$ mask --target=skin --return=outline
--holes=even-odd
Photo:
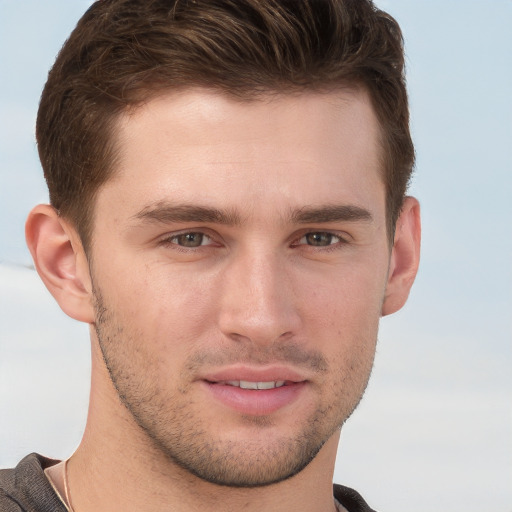
[[[372,367],[380,315],[394,312],[404,304],[417,271],[419,248],[419,207],[415,199],[407,198],[397,227],[394,245],[390,247],[386,231],[385,193],[380,166],[379,127],[367,95],[362,90],[265,97],[246,103],[200,88],[162,96],[120,119],[116,135],[120,158],[116,175],[98,192],[91,250],[86,257],[73,227],[45,204],[34,209],[27,223],[27,239],[40,275],[66,314],[90,324],[93,360],[90,410],[83,442],[67,464],[74,511],[226,510],[333,511],[332,477],[340,429],[363,395]],[[225,380],[286,381],[286,390],[243,392],[225,384]],[[63,473],[56,471],[55,479],[61,483]]]

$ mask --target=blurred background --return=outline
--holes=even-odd
[[[334,480],[357,489],[380,512],[482,512],[512,512],[512,24],[512,0],[377,0],[377,4],[400,22],[405,36],[413,134],[417,151],[417,165],[411,193],[421,199],[423,216],[423,248],[421,268],[408,305],[400,312],[382,321],[373,377],[362,404],[344,428]],[[56,458],[69,457],[79,442],[85,422],[89,382],[89,340],[87,327],[71,320],[61,312],[34,272],[24,240],[24,221],[31,206],[48,200],[34,140],[34,126],[39,96],[56,53],[91,1],[79,0],[0,0],[0,467],[10,467],[32,450]]]

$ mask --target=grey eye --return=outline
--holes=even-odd
[[[177,235],[172,238],[172,242],[178,245],[185,247],[192,248],[201,246],[206,244],[205,243],[209,240],[207,236],[202,233],[196,232],[192,232],[188,233]]]
[[[302,240],[308,245],[315,246],[327,246],[337,242],[340,239],[337,236],[327,232],[313,232],[305,235]]]

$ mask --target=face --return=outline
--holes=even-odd
[[[386,231],[385,194],[379,161],[378,126],[368,98],[361,92],[310,93],[293,96],[275,96],[244,103],[206,90],[191,90],[155,99],[131,115],[120,119],[118,137],[120,156],[118,174],[98,192],[90,269],[96,301],[96,336],[118,395],[142,432],[168,460],[204,480],[224,485],[255,486],[278,482],[301,471],[338,430],[357,405],[365,389],[373,361],[379,319],[385,295],[390,253]]]

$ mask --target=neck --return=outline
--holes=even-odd
[[[83,439],[79,447],[68,463],[68,480],[71,499],[75,512],[104,512],[121,509],[125,512],[145,512],[150,510],[192,512],[211,512],[221,510],[228,512],[271,510],[275,512],[331,512],[335,510],[332,488],[332,482],[339,432],[332,436],[309,465],[295,476],[275,484],[253,488],[235,488],[213,484],[200,479],[178,466],[159,450],[134,421],[132,416],[120,402],[108,376],[93,353],[93,374],[89,415]]]
[[[234,488],[212,484],[198,478],[167,460],[147,446],[142,452],[139,444],[131,444],[124,442],[114,442],[106,435],[104,444],[98,443],[91,437],[86,438],[68,462],[69,489],[75,512],[105,512],[117,509],[127,512],[143,512],[153,510],[191,512],[211,512],[221,510],[227,512],[271,510],[277,512],[330,512],[334,510],[332,487],[332,478],[334,459],[329,453],[337,446],[337,438],[330,439],[315,459],[302,472],[287,480],[268,486],[253,488]]]

